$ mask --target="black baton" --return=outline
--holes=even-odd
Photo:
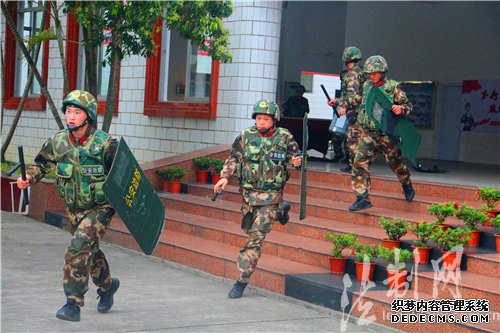
[[[331,99],[323,84],[320,85],[327,99],[327,101],[330,101]],[[332,108],[336,116],[340,118],[340,117],[335,106],[332,106]]]
[[[18,147],[19,161],[20,162],[8,171],[7,172],[7,176],[11,176],[17,169],[21,168],[21,178],[26,181],[26,173],[24,160],[23,147],[24,146],[20,145]],[[24,189],[23,192],[24,197],[24,201],[26,205],[29,205],[28,189]]]

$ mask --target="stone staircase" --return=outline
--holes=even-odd
[[[299,173],[294,170],[285,190],[285,199],[292,204],[290,221],[285,227],[276,222],[264,243],[263,254],[257,268],[250,281],[252,285],[336,310],[343,311],[357,317],[373,317],[377,322],[406,331],[419,332],[472,332],[500,332],[500,256],[495,250],[494,228],[482,227],[483,232],[479,248],[465,250],[460,273],[452,275],[435,273],[431,264],[412,267],[411,288],[405,293],[393,294],[383,282],[387,278],[386,264],[376,258],[375,285],[363,285],[356,281],[353,257],[349,259],[347,265],[351,285],[346,289],[346,277],[329,274],[329,254],[332,244],[324,238],[326,231],[357,234],[360,242],[377,245],[382,243],[385,233],[378,223],[379,216],[406,219],[413,223],[431,219],[426,207],[430,204],[451,201],[479,206],[475,196],[476,188],[415,181],[414,186],[417,194],[414,202],[406,203],[400,184],[395,179],[373,176],[371,197],[374,208],[360,212],[349,212],[346,207],[354,200],[349,175],[332,172],[317,171],[310,169],[308,173],[308,198],[307,219],[298,220],[299,184]],[[164,192],[158,192],[166,208],[165,230],[153,255],[213,274],[237,280],[239,273],[236,266],[238,251],[245,242],[246,236],[240,228],[241,217],[240,208],[241,198],[234,178],[215,203],[210,200],[213,185],[191,182],[184,188],[188,193],[175,194]],[[390,324],[391,302],[394,298],[407,299],[487,299],[489,303],[489,323],[400,323]],[[120,219],[115,217],[105,237],[106,241],[141,251]],[[415,236],[408,233],[403,239],[402,247],[409,249]],[[441,255],[437,248],[432,248],[431,259],[438,260]],[[449,225],[463,225],[458,220],[450,219]],[[341,304],[342,294],[349,304]],[[364,309],[369,311],[363,315]]]

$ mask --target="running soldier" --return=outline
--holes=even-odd
[[[256,120],[256,125],[245,129],[235,140],[221,172],[221,178],[214,186],[214,193],[224,189],[230,177],[236,172],[239,176],[240,190],[243,200],[241,209],[243,217],[241,227],[248,235],[247,242],[239,252],[238,261],[238,268],[241,272],[240,276],[229,293],[229,298],[241,298],[245,289],[261,255],[262,244],[266,236],[271,230],[273,221],[278,221],[284,226],[289,220],[290,203],[283,201],[283,189],[289,177],[287,162],[291,162],[294,167],[301,166],[302,156],[295,156],[299,151],[299,147],[288,130],[274,126],[280,118],[280,111],[277,105],[269,100],[259,100],[253,108],[252,118]]]
[[[64,114],[68,129],[57,132],[45,142],[35,159],[35,164],[28,169],[25,182],[21,177],[17,179],[17,185],[21,190],[38,182],[47,174],[54,170],[56,171],[56,190],[65,203],[70,222],[69,227],[72,236],[70,244],[65,254],[63,285],[67,300],[65,305],[55,313],[58,319],[72,321],[80,321],[80,309],[84,304],[84,294],[88,291],[89,274],[98,288],[97,293],[100,298],[97,308],[98,312],[107,313],[113,305],[113,296],[120,284],[118,279],[111,277],[109,266],[104,254],[99,248],[99,243],[115,212],[105,197],[102,186],[111,167],[117,148],[117,141],[104,132],[94,129],[90,124],[96,121],[97,103],[93,95],[83,90],[76,90],[69,93],[63,102],[62,110]]]

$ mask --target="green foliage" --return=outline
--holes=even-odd
[[[485,203],[488,210],[492,210],[495,208],[495,204],[499,199],[500,201],[500,189],[494,188],[482,187],[477,189],[476,193],[477,197]]]
[[[388,220],[382,216],[378,219],[380,224],[385,231],[387,235],[389,240],[400,240],[407,232],[410,226],[409,222],[403,219],[394,219]]]
[[[197,157],[199,158],[194,158],[192,159],[197,168],[198,168],[203,171],[208,171],[208,170],[211,166],[213,162],[213,159],[208,157]]]
[[[31,50],[35,45],[44,41],[52,40],[56,40],[57,39],[54,28],[53,27],[49,27],[48,29],[41,31],[34,35],[30,36],[30,37],[27,44],[27,48]]]
[[[429,223],[426,221],[422,222],[418,222],[411,227],[411,231],[415,233],[417,237],[417,239],[413,241],[416,247],[429,247],[428,242],[430,238],[431,235],[436,227],[436,223]]]
[[[2,173],[6,173],[8,171],[17,164],[11,161],[5,161],[1,163],[1,169]],[[19,168],[16,172],[16,174],[18,174],[20,173]]]
[[[458,248],[468,247],[468,242],[470,238],[471,231],[469,229],[457,228],[449,228],[443,232],[442,228],[436,227],[431,235],[430,239],[436,243],[442,251],[449,251]]]
[[[180,181],[186,174],[186,170],[185,169],[181,167],[177,167],[169,166],[169,167],[158,169],[154,171],[163,179],[168,181],[172,181],[176,180]]]
[[[413,255],[409,250],[397,248],[389,249],[378,245],[377,250],[377,256],[385,260],[388,264],[388,269],[402,271],[406,266],[406,265],[411,259]]]
[[[481,225],[488,220],[488,216],[482,211],[465,205],[461,205],[457,211],[456,216],[465,223],[466,227],[472,230],[477,230],[479,225]]]
[[[366,244],[357,244],[355,247],[355,252],[354,254],[358,262],[373,262],[377,254],[377,250],[375,246]]]
[[[333,246],[331,252],[334,258],[342,258],[343,256],[342,252],[346,249],[351,248],[357,245],[358,241],[356,236],[352,234],[332,234],[328,232],[326,234],[326,238],[332,242]]]
[[[497,217],[492,218],[489,220],[492,226],[497,229],[500,229],[500,214],[496,216]]]
[[[431,215],[436,217],[439,220],[437,221],[439,224],[443,224],[446,218],[451,216],[455,216],[456,214],[456,209],[458,208],[458,204],[456,203],[442,203],[438,204],[433,204],[428,206],[427,208]]]
[[[217,159],[213,159],[212,164],[212,165],[214,169],[215,173],[219,174],[222,170],[225,162],[225,160]]]

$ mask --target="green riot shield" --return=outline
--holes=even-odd
[[[117,212],[140,247],[146,255],[150,255],[156,247],[163,228],[165,217],[165,208],[131,152],[124,139],[122,137],[111,169],[103,186],[103,190],[109,201],[113,207]]]
[[[366,99],[366,111],[371,120],[386,134],[395,142],[402,153],[414,166],[418,167],[416,160],[416,155],[422,138],[420,134],[406,117],[396,116],[392,111],[392,102],[382,93],[378,87],[373,86],[370,91]]]
[[[300,196],[300,200],[299,219],[301,220],[305,219],[306,215],[306,208],[307,208],[306,204],[307,174],[307,158],[308,136],[308,116],[306,112],[303,119],[303,136],[302,153],[301,176]]]

